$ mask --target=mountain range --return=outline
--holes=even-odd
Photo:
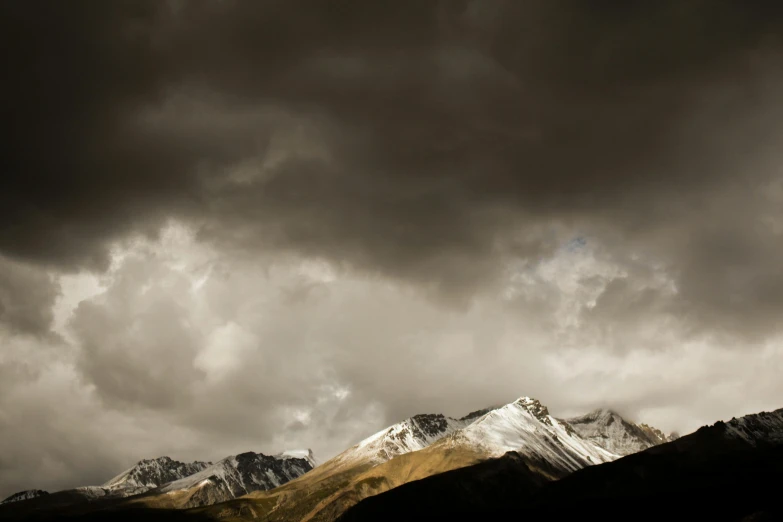
[[[165,456],[153,459],[145,459],[99,486],[88,486],[52,493],[40,490],[21,491],[0,502],[0,519],[12,516],[40,516],[47,513],[55,514],[64,510],[70,513],[79,513],[120,506],[130,506],[149,498],[159,499],[159,506],[182,508],[202,506],[227,500],[261,489],[270,489],[281,485],[312,470],[316,463],[311,450],[287,451],[273,456],[250,452],[227,457],[216,463],[202,462],[183,463]]]
[[[486,408],[457,419],[439,414],[416,415],[375,433],[319,466],[308,450],[269,456],[250,452],[231,456],[213,464],[206,462],[181,463],[165,457],[141,462],[100,486],[47,494],[40,491],[19,493],[11,497],[31,499],[0,505],[0,519],[44,520],[64,514],[86,520],[99,520],[110,513],[113,519],[196,520],[328,521],[343,520],[430,520],[470,514],[470,518],[483,519],[532,514],[540,518],[551,505],[539,500],[545,498],[578,514],[586,504],[615,496],[618,505],[659,490],[644,481],[654,476],[672,487],[683,483],[680,474],[699,473],[699,463],[709,466],[723,454],[752,456],[771,451],[769,461],[774,468],[776,452],[783,443],[783,412],[753,415],[708,427],[680,439],[647,425],[634,423],[611,410],[599,409],[578,417],[563,419],[552,416],[541,402],[527,396],[502,406]],[[727,469],[741,465],[743,457],[737,457]],[[757,465],[758,477],[770,471]],[[673,473],[671,480],[659,479]]]
[[[763,412],[701,428],[693,434],[637,452],[616,461],[579,470],[559,480],[551,481],[521,452],[509,452],[499,458],[413,482],[362,501],[339,518],[340,522],[374,521],[477,520],[572,520],[590,513],[602,520],[705,520],[750,521],[783,520],[783,506],[780,502],[780,487],[783,474],[783,409],[772,412]]]

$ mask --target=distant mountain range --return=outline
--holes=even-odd
[[[78,513],[120,505],[148,504],[148,499],[158,499],[159,506],[181,508],[203,506],[235,498],[257,490],[275,488],[313,469],[316,462],[310,449],[286,452],[273,456],[250,452],[228,457],[216,463],[204,462],[183,463],[165,456],[141,461],[100,486],[88,486],[52,493],[40,490],[33,490],[16,493],[0,503],[0,520],[5,515],[26,516],[28,512],[37,514],[65,510],[69,512]]]
[[[742,484],[754,484],[775,465],[783,440],[783,411],[748,416],[700,430],[682,438],[627,420],[614,411],[601,409],[570,419],[555,418],[536,398],[524,397],[503,406],[486,408],[456,419],[439,414],[419,414],[378,432],[318,466],[309,450],[267,456],[250,452],[228,457],[214,464],[206,462],[181,463],[165,457],[143,461],[100,486],[47,494],[41,491],[17,493],[0,506],[0,520],[47,520],[64,514],[80,520],[124,519],[171,520],[240,520],[285,521],[428,520],[460,518],[483,520],[554,518],[544,514],[557,505],[556,515],[583,516],[586,505],[622,505],[630,509],[635,497],[655,504],[632,517],[643,520],[648,513],[662,513],[662,519],[679,519],[666,512],[668,486],[676,496],[703,483],[717,490],[743,476],[743,462],[757,475]],[[713,470],[721,455],[729,455],[724,472]],[[623,519],[612,512],[601,520]],[[746,508],[737,496],[737,513]],[[724,477],[724,482],[712,483],[713,477]],[[706,499],[694,494],[691,503]],[[711,472],[701,477],[701,465]]]

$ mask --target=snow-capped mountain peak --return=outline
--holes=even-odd
[[[207,468],[211,463],[198,461],[190,463],[185,463],[174,460],[166,456],[157,458],[141,460],[133,466],[105,483],[101,487],[109,490],[113,493],[121,490],[131,494],[139,493],[188,476]]]
[[[625,419],[617,413],[608,409],[597,409],[585,415],[566,420],[579,435],[595,444],[612,453],[623,456],[631,454],[673,440],[672,436],[667,436],[657,429],[645,424],[638,425]]]
[[[165,485],[160,491],[173,494],[185,490],[191,497],[185,507],[205,505],[232,499],[254,491],[272,489],[298,477],[313,469],[315,460],[310,450],[299,450],[293,450],[272,457],[260,453],[248,452],[228,457],[196,473]],[[305,451],[307,455],[299,456]]]
[[[539,400],[529,397],[522,397],[513,403],[523,408],[540,421],[548,425],[552,426],[550,419],[548,408],[541,404]]]
[[[509,451],[515,451],[534,460],[543,460],[565,471],[573,471],[589,465],[615,460],[618,456],[580,437],[567,422],[555,418],[550,415],[547,408],[537,400],[529,397],[523,397],[507,405],[489,412],[449,438],[449,443],[471,447],[488,456],[499,456]]]

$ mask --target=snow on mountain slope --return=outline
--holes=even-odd
[[[185,463],[174,460],[166,456],[153,459],[145,459],[103,484],[101,488],[109,490],[109,494],[120,494],[125,496],[140,493],[176,480],[182,479],[203,470],[212,464],[208,462],[199,462]]]
[[[303,450],[271,456],[250,452],[228,457],[192,475],[166,484],[160,491],[170,494],[180,494],[184,492],[188,497],[185,507],[201,506],[232,499],[254,491],[273,489],[312,470],[315,460],[310,450]]]
[[[567,419],[566,422],[582,437],[610,452],[622,456],[626,456],[669,441],[677,437],[664,435],[661,431],[645,424],[638,425],[626,420],[614,411],[603,409],[597,409],[583,416]]]
[[[439,414],[419,414],[393,425],[365,439],[334,458],[330,463],[334,464],[338,463],[343,464],[368,463],[375,465],[385,462],[399,455],[423,449],[448,434],[465,427],[473,420],[459,420]]]
[[[50,494],[46,491],[42,490],[25,490],[13,494],[1,501],[0,500],[0,504],[4,504],[26,500]]]
[[[565,471],[574,471],[590,465],[616,460],[620,456],[610,452],[583,438],[566,422],[552,417],[546,408],[537,400],[527,397],[522,397],[516,401],[487,413],[463,429],[456,432],[443,442],[451,445],[464,446],[477,450],[489,457],[498,457],[509,451],[515,451],[534,460],[542,460]]]

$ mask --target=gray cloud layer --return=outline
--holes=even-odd
[[[777,165],[780,128],[779,8],[744,2],[628,2],[620,7],[598,2],[399,2],[384,8],[366,3],[270,2],[72,4],[41,9],[34,2],[7,6],[5,47],[16,49],[14,82],[5,103],[15,132],[5,162],[2,245],[7,254],[50,264],[106,268],[108,244],[134,230],[152,234],[171,216],[198,221],[205,237],[233,248],[281,249],[326,257],[362,269],[414,282],[455,299],[471,294],[496,274],[498,255],[537,256],[552,249],[539,230],[555,220],[583,229],[610,227],[619,241],[638,243],[681,272],[682,295],[690,306],[726,306],[729,310],[704,310],[702,319],[724,320],[760,305],[762,319],[780,311],[778,272],[764,262],[777,254],[780,194],[771,198],[769,186],[779,180]],[[735,271],[754,275],[754,281],[733,283]]]
[[[62,486],[151,454],[114,449],[97,426],[81,445],[58,447],[67,428],[39,402],[71,381],[75,415],[101,426],[124,426],[122,440],[154,453],[168,451],[128,424],[182,430],[187,458],[220,458],[205,448],[234,451],[321,439],[326,454],[356,439],[358,433],[422,410],[440,408],[454,414],[530,392],[564,410],[610,401],[632,413],[646,412],[678,430],[744,406],[725,388],[698,398],[706,383],[732,382],[779,365],[779,318],[783,310],[783,182],[780,173],[783,8],[772,3],[697,0],[617,3],[598,1],[401,1],[382,6],[369,2],[5,2],[0,9],[0,37],[11,61],[1,109],[12,134],[0,156],[0,325],[7,347],[0,366],[12,396],[27,400],[0,402],[0,424],[15,426],[4,450],[12,453],[33,428],[55,464],[41,464],[34,454],[0,466],[0,487],[21,486],[24,466]],[[60,289],[68,277],[88,271],[102,278],[97,297]],[[159,236],[173,222],[196,234],[180,247]],[[753,404],[763,404],[780,389],[757,382]],[[664,385],[639,368],[675,369]],[[19,423],[28,408],[42,412],[34,422]],[[83,464],[88,447],[102,448]]]

